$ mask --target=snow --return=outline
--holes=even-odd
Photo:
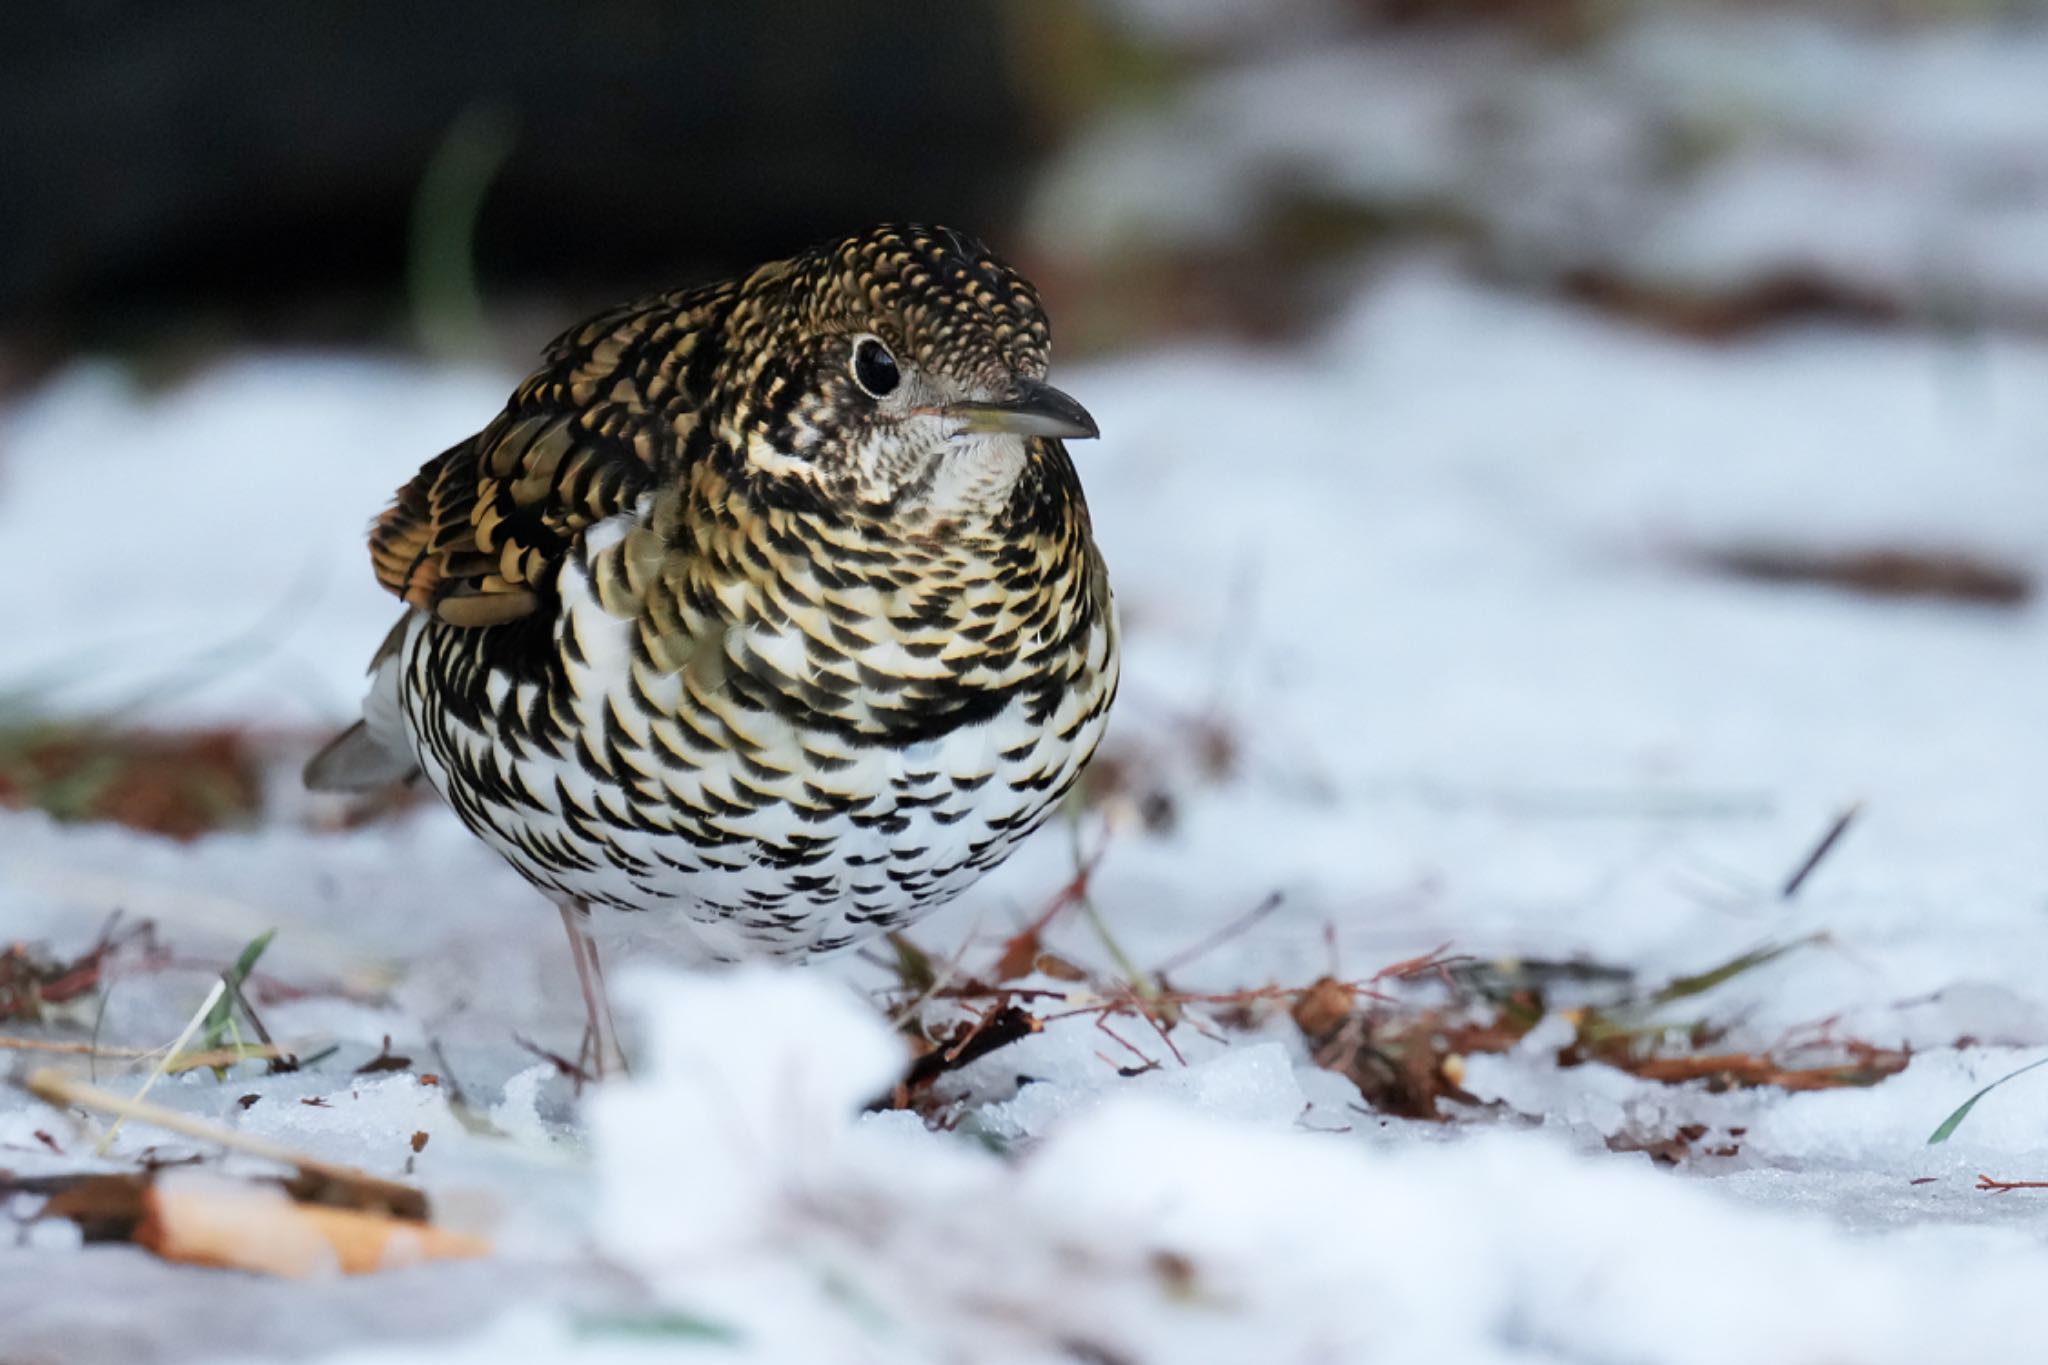
[[[1677,1362],[2019,1358],[2048,1344],[2048,1328],[2008,1313],[2038,1271],[2039,1245],[2015,1231],[1924,1231],[1873,1242],[1780,1210],[1755,1211],[1632,1162],[1589,1163],[1536,1134],[1492,1133],[1453,1145],[1359,1146],[1218,1117],[1195,1096],[1114,1095],[1014,1163],[896,1116],[859,1117],[861,1084],[888,1075],[889,1032],[815,974],[699,982],[690,998],[640,991],[656,1040],[652,1075],[598,1101],[592,1138],[609,1190],[597,1224],[602,1248],[641,1275],[663,1307],[730,1340],[706,1355],[734,1359],[1044,1360],[1117,1359],[1500,1361],[1648,1359]],[[453,1353],[395,1348],[330,1357],[348,1362],[610,1357],[546,1322],[506,1323]],[[738,1060],[712,1029],[771,1003],[777,1020]]]
[[[1191,989],[1304,983],[1336,960],[1352,975],[1446,944],[1483,956],[1587,957],[1661,981],[1759,945],[1825,934],[1701,1002],[1747,1048],[1832,1017],[1841,1035],[1918,1053],[1880,1086],[1803,1094],[1661,1086],[1597,1065],[1559,1069],[1556,1019],[1507,1054],[1469,1058],[1466,1088],[1491,1106],[1450,1129],[1363,1113],[1347,1080],[1313,1066],[1289,1025],[1172,1037],[1185,1068],[1138,1022],[1113,1043],[1085,1017],[1060,1022],[943,1082],[958,1132],[859,1109],[889,1087],[904,1054],[849,984],[878,984],[866,965],[679,981],[649,965],[625,995],[640,1073],[582,1106],[512,1036],[567,1046],[578,1012],[553,913],[437,808],[343,833],[304,828],[293,795],[273,825],[181,846],[24,815],[0,816],[0,918],[8,936],[82,948],[114,907],[155,918],[181,966],[115,982],[101,1037],[161,1042],[242,941],[278,926],[266,973],[313,992],[265,1009],[274,1031],[343,1050],[298,1076],[178,1077],[159,1096],[217,1122],[422,1183],[450,1221],[497,1238],[502,1277],[436,1266],[386,1276],[372,1346],[355,1286],[263,1294],[247,1323],[171,1314],[121,1348],[130,1359],[251,1357],[621,1359],[688,1344],[629,1332],[673,1312],[718,1328],[688,1349],[735,1359],[1157,1359],[2008,1360],[2047,1333],[2001,1307],[2048,1264],[2031,1196],[1977,1193],[1975,1174],[2039,1175],[2048,1086],[2024,1077],[1988,1098],[1944,1147],[1924,1138],[1963,1097],[2048,1048],[2048,852],[2042,611],[1901,603],[1719,580],[1684,565],[1681,550],[1736,541],[1940,544],[2042,570],[2048,430],[2048,346],[1987,339],[1959,382],[1941,340],[1806,328],[1717,349],[1663,341],[1482,288],[1422,260],[1378,277],[1321,340],[1290,355],[1197,345],[1068,373],[1111,435],[1081,458],[1130,629],[1129,683],[1112,741],[1167,773],[1179,810],[1169,833],[1113,832],[1092,898],[1133,960],[1159,963],[1281,890],[1281,908],[1175,974]],[[134,393],[89,370],[62,377],[9,419],[0,572],[33,583],[73,526],[79,462],[105,460],[124,496],[98,515],[107,556],[63,555],[77,577],[9,600],[9,631],[53,677],[87,658],[92,689],[51,694],[74,707],[135,696],[305,581],[269,648],[144,708],[155,719],[339,720],[389,609],[352,565],[364,513],[423,451],[494,401],[506,378],[310,356],[235,363],[162,396]],[[93,1303],[174,1297],[206,1272],[137,1266],[126,1248],[60,1249],[39,1233],[0,1257],[0,1341],[112,1340]],[[1072,874],[1069,842],[1052,832],[918,935],[937,956],[988,948]],[[0,1107],[0,1153],[23,1174],[84,1166],[87,1130],[17,1097]],[[1691,1123],[1746,1130],[1738,1153],[1671,1175],[1605,1145]],[[1775,888],[1849,800],[1867,812],[1796,901]],[[1236,773],[1209,776],[1185,752],[1195,714],[1220,715],[1243,750]],[[268,434],[286,413],[320,413],[287,476]],[[198,486],[232,535],[195,536],[179,490]],[[1093,934],[1067,920],[1050,946],[1100,966]],[[411,1071],[352,1076],[389,1034]],[[191,1144],[131,1127],[115,1160]]]
[[[1468,1067],[1472,1136],[1373,1117],[1282,1028],[1215,1039],[1175,1029],[1186,1063],[1120,1079],[1131,1058],[1079,1019],[992,1055],[949,1082],[962,1135],[859,1109],[897,1075],[901,1049],[844,983],[865,968],[634,981],[641,1075],[581,1110],[510,1035],[561,1045],[577,1016],[551,913],[437,809],[342,834],[277,827],[179,845],[6,815],[0,910],[9,935],[81,947],[115,905],[152,917],[192,968],[117,983],[102,1035],[160,1041],[196,1002],[207,970],[260,928],[281,927],[267,971],[319,991],[266,1011],[279,1033],[341,1042],[335,1063],[294,1076],[169,1081],[168,1101],[243,1130],[422,1182],[450,1220],[494,1232],[509,1279],[434,1266],[391,1276],[373,1360],[623,1358],[656,1348],[576,1321],[631,1323],[674,1309],[722,1329],[693,1349],[734,1358],[1050,1359],[1082,1342],[1114,1359],[2009,1360],[2043,1332],[2000,1308],[2048,1259],[2028,1198],[1975,1193],[1975,1173],[2036,1174],[2048,1089],[2023,1078],[1989,1098],[1945,1147],[1923,1139],[1964,1096],[2045,1051],[2047,712],[2041,611],[1927,606],[1727,583],[1682,568],[1671,548],[1754,537],[1850,545],[1903,537],[2043,566],[2037,510],[2048,483],[2048,347],[1994,340],[1977,355],[1967,403],[1950,393],[1939,341],[1810,329],[1716,350],[1662,342],[1483,290],[1425,262],[1381,278],[1319,344],[1294,357],[1197,347],[1073,374],[1112,437],[1083,456],[1098,523],[1132,629],[1119,741],[1183,765],[1173,832],[1113,837],[1093,893],[1127,953],[1156,963],[1281,889],[1281,910],[1186,968],[1184,985],[1303,983],[1335,952],[1358,972],[1447,942],[1481,955],[1587,956],[1656,977],[1697,970],[1762,942],[1828,936],[1720,989],[1711,1008],[1753,1047],[1832,1015],[1845,1035],[1921,1049],[1903,1073],[1867,1090],[1708,1093],[1555,1062],[1559,1021]],[[311,357],[235,365],[160,397],[71,374],[12,418],[0,568],[26,582],[73,496],[80,448],[136,486],[101,522],[122,555],[80,559],[77,586],[11,600],[45,661],[95,657],[93,698],[140,695],[224,620],[255,620],[308,562],[351,563],[363,505],[495,386],[479,376]],[[298,722],[308,696],[343,698],[388,609],[339,572],[293,603],[291,629],[269,653],[145,713]],[[59,1250],[37,1232],[0,1280],[10,1346],[81,1328],[51,1304],[11,1317],[51,1277],[159,1299],[182,1281],[120,1249]],[[277,1297],[240,1331],[167,1318],[169,1337],[299,1356],[358,1339],[352,1288]],[[1069,875],[1064,841],[1050,834],[920,937],[990,941]],[[1692,1122],[1746,1130],[1740,1154],[1674,1177],[1604,1143]],[[86,1135],[18,1099],[0,1111],[0,1151],[24,1173],[78,1168]],[[1189,711],[1219,705],[1247,754],[1238,776],[1201,779],[1170,748]],[[436,1038],[479,1119],[409,1073],[348,1077],[388,1035],[424,1071]],[[1868,811],[1797,901],[1773,887],[1847,800]],[[333,413],[291,480],[275,474],[262,414]],[[230,539],[163,517],[173,468],[234,510]],[[1055,945],[1081,961],[1100,950],[1071,923]],[[186,1149],[137,1129],[116,1150]]]
[[[1268,20],[1211,71],[1087,126],[1036,191],[1035,235],[1053,254],[1113,256],[1120,248],[1228,243],[1290,203],[1350,205],[1378,219],[1458,221],[1494,268],[1520,277],[1594,268],[1675,288],[1728,289],[1777,275],[1804,275],[1932,317],[2040,319],[2048,300],[2048,183],[2039,149],[2048,135],[2048,31],[2033,13],[1955,12],[1950,23],[1861,24],[1835,7],[1648,4],[1608,7],[1569,43],[1440,24],[1345,34],[1332,22]]]
[[[867,961],[685,978],[648,959],[612,963],[634,1074],[580,1098],[525,1045],[572,1051],[582,1012],[553,910],[435,806],[343,830],[288,775],[317,735],[346,720],[392,612],[362,557],[364,523],[418,463],[492,413],[517,376],[342,354],[246,355],[159,392],[82,361],[0,415],[0,688],[51,710],[257,727],[281,755],[265,824],[183,845],[0,811],[0,940],[82,951],[114,912],[154,920],[167,961],[125,959],[104,999],[52,1021],[51,1035],[146,1047],[171,1038],[243,943],[275,927],[257,982],[271,1031],[329,1058],[296,1074],[171,1077],[152,1097],[216,1123],[421,1185],[444,1223],[494,1239],[493,1258],[304,1285],[225,1277],[31,1223],[0,1241],[0,1359],[163,1361],[740,1361],[2007,1362],[2048,1349],[2048,1326],[2025,1309],[2048,1264],[2040,1192],[1980,1192],[1976,1177],[2048,1178],[2048,1067],[1990,1093],[1944,1145],[1926,1138],[1971,1093],[2048,1054],[2048,608],[1883,599],[1713,575],[1699,559],[1727,547],[1952,550],[2048,578],[2048,343],[2020,335],[1787,326],[1715,346],[1672,340],[1474,280],[1449,260],[1410,250],[1354,280],[1312,339],[1267,349],[1198,341],[1058,369],[1107,434],[1075,450],[1124,612],[1128,658],[1108,753],[1173,807],[1149,832],[1121,799],[1071,833],[1055,827],[914,936],[935,960],[978,969],[1100,849],[1089,898],[1126,958],[1156,969],[1280,894],[1279,906],[1171,972],[1189,992],[1362,976],[1445,945],[1476,958],[1598,962],[1650,987],[1773,944],[1788,950],[1663,1016],[1722,1025],[1731,1053],[1832,1037],[1913,1054],[1880,1084],[1805,1092],[1659,1084],[1598,1063],[1559,1065],[1572,1028],[1556,1011],[1508,1051],[1464,1059],[1465,1105],[1439,1125],[1373,1112],[1277,1009],[1239,1020],[1199,1003],[1164,1033],[1126,1015],[1095,1027],[1093,986],[1040,977],[1074,1012],[937,1082],[938,1124],[869,1109],[908,1059],[872,997],[889,975]],[[2038,32],[1975,21],[1897,31],[1662,5],[1567,53],[1423,31],[1373,47],[1269,43],[1169,106],[1104,122],[1048,183],[1041,207],[1069,232],[1166,238],[1242,226],[1289,175],[1350,195],[1472,203],[1533,246],[1716,283],[1813,257],[1853,282],[1900,284],[1933,223],[1959,271],[2023,304],[2040,288],[2038,177],[1987,201],[1974,188],[2048,139]],[[94,1123],[0,1090],[0,1167],[28,1177],[194,1154],[192,1141],[131,1124],[97,1163]],[[1653,181],[1650,132],[1672,120],[1739,131],[1694,173]],[[1064,915],[1046,947],[1106,977],[1113,961],[1084,914]],[[1796,898],[1779,890],[1839,811],[1863,812]],[[1473,171],[1481,94],[1521,131]],[[1690,1124],[1706,1132],[1675,1171],[1638,1150]],[[1238,22],[1214,5],[1186,24],[1197,45]],[[101,1061],[100,1083],[130,1089],[140,1072]],[[409,1066],[363,1072],[386,1042]]]

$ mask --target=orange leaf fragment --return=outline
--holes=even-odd
[[[319,1205],[297,1204],[276,1189],[235,1184],[210,1178],[190,1178],[173,1181],[160,1180],[145,1193],[142,1219],[134,1240],[167,1260],[298,1278],[334,1273],[363,1274],[430,1260],[476,1258],[490,1254],[488,1241],[411,1219]]]

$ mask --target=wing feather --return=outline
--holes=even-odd
[[[557,337],[543,366],[522,384],[501,415],[480,433],[431,459],[399,492],[371,530],[370,549],[377,578],[390,592],[454,626],[481,627],[518,619],[538,609],[553,590],[554,575],[584,528],[627,509],[682,464],[685,439],[694,426],[732,286],[662,295],[601,314]]]

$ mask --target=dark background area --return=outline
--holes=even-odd
[[[564,6],[386,0],[304,7],[252,0],[72,0],[18,13],[0,52],[0,150],[0,345],[33,371],[70,349],[133,345],[171,329],[218,328],[292,339],[377,339],[403,323],[408,262],[423,190],[438,167],[455,198],[487,184],[472,240],[478,286],[495,299],[547,291],[569,308],[771,257],[814,238],[895,216],[1000,224],[1014,211],[1036,129],[1019,95],[1012,27],[996,0],[923,0],[880,7],[797,0],[714,7],[619,0]]]

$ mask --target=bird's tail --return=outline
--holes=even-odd
[[[364,716],[323,747],[308,763],[302,776],[307,789],[325,792],[367,792],[414,779],[421,771],[406,741],[399,694],[401,659],[406,633],[419,613],[409,612],[393,627],[371,663],[371,686],[365,702]]]
[[[320,750],[307,764],[302,777],[307,788],[323,792],[364,792],[411,780],[421,772],[410,752],[395,751],[377,739],[365,721],[357,721]]]

